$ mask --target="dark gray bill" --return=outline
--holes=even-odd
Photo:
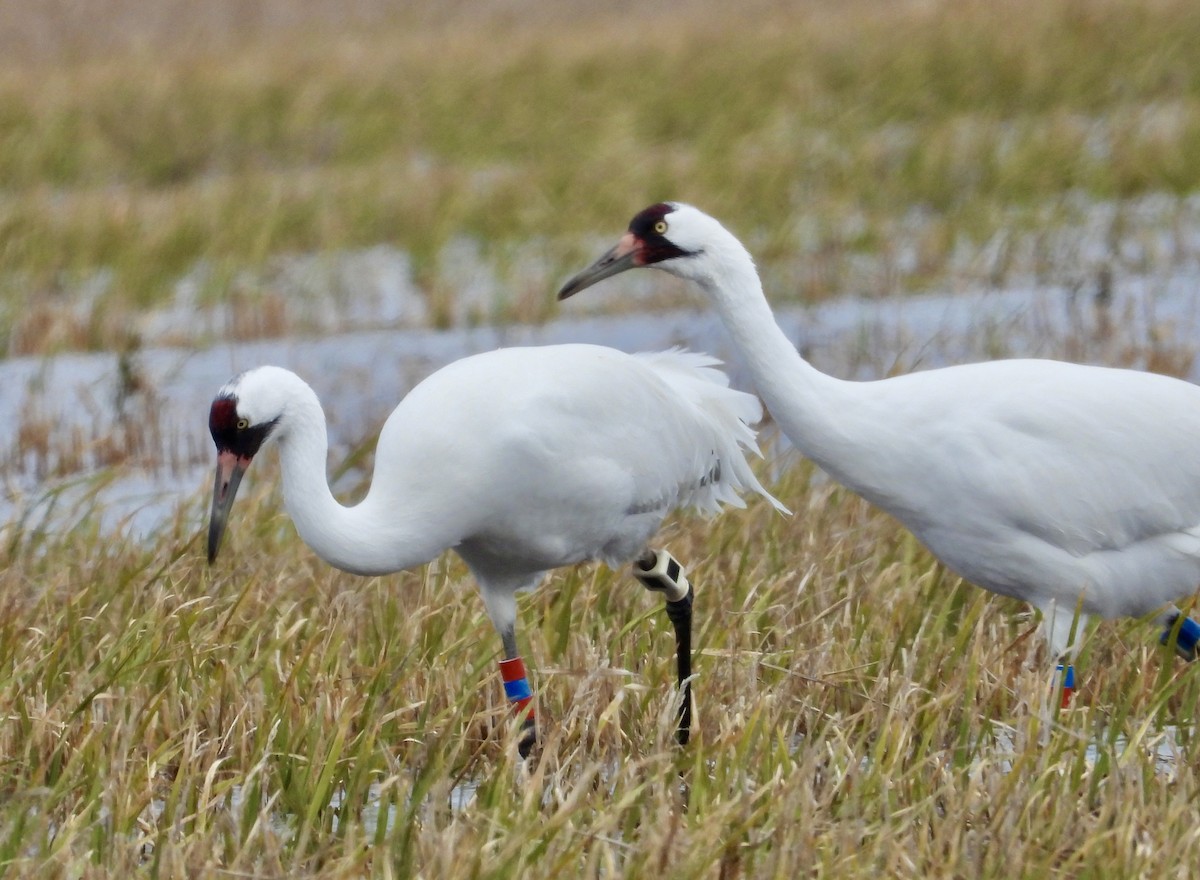
[[[249,459],[240,459],[233,451],[222,451],[218,453],[208,540],[208,561],[211,565],[216,558],[229,514],[242,478],[249,463]]]
[[[627,233],[620,242],[589,267],[576,275],[563,285],[557,296],[558,300],[563,300],[600,281],[639,265],[635,262],[638,251],[637,243],[632,234]]]

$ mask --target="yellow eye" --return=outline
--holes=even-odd
[[[668,223],[664,220],[658,220],[653,227],[655,233],[660,235],[665,234],[668,228]]]
[[[243,418],[239,419],[236,426],[238,430],[244,430],[249,427],[249,423],[248,419]]]

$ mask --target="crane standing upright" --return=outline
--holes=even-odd
[[[805,360],[775,322],[750,253],[720,222],[688,204],[658,203],[637,214],[616,246],[560,288],[561,300],[626,269],[651,266],[696,283],[720,316],[768,409],[791,443],[839,482],[896,517],[949,568],[980,587],[1029,602],[1042,612],[1051,652],[1067,663],[1087,617],[1144,616],[1155,612],[1183,658],[1195,659],[1200,627],[1171,603],[1200,587],[1200,386],[1163,375],[1038,359],[1011,359],[933,369],[869,382],[844,381],[822,373]],[[1074,684],[1069,665],[1063,679]]]

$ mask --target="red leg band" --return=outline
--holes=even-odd
[[[503,681],[508,682],[516,681],[520,679],[526,678],[526,671],[521,657],[515,657],[500,661],[499,664]]]
[[[532,701],[532,695],[513,702],[514,712],[516,714],[520,714],[525,708],[525,707],[530,705]],[[530,706],[527,717],[532,720],[535,716],[535,710]]]
[[[520,656],[500,661],[500,667],[506,694],[513,705],[515,713],[519,714],[529,706],[527,718],[532,720],[534,716],[534,711],[531,705],[532,698],[532,692],[527,680],[525,667]]]

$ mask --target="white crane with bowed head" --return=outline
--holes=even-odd
[[[793,444],[835,479],[899,519],[949,568],[980,587],[1029,602],[1042,611],[1051,651],[1058,659],[1070,654],[1077,605],[1082,617],[1144,616],[1157,611],[1182,657],[1194,659],[1200,627],[1169,603],[1198,590],[1200,578],[1200,386],[1161,375],[1046,360],[1012,359],[948,367],[866,382],[846,381],[826,375],[805,361],[775,322],[751,256],[737,239],[713,218],[684,203],[658,203],[637,214],[616,246],[560,289],[560,300],[632,267],[653,266],[698,284],[723,321],[769,411]]]
[[[501,670],[508,698],[525,714],[520,750],[526,756],[534,740],[530,686],[515,642],[516,591],[535,586],[549,570],[596,558],[614,567],[634,560],[634,574],[647,587],[663,591],[676,632],[681,699],[678,738],[686,743],[690,722],[690,645],[692,590],[678,563],[667,553],[647,546],[670,511],[687,505],[714,514],[724,505],[744,506],[738,492],[757,492],[785,511],[760,485],[745,457],[758,451],[751,425],[762,417],[761,405],[755,396],[731,389],[711,357],[677,350],[635,355],[589,344],[498,349],[454,362],[423,380],[401,401],[380,430],[371,485],[363,501],[346,508],[332,496],[326,477],[328,442],[324,411],[314,391],[293,372],[269,365],[240,374],[221,389],[211,406],[209,426],[218,454],[208,545],[209,564],[215,560],[242,474],[263,446],[273,442],[280,452],[284,503],[303,541],[336,568],[363,575],[379,575],[419,566],[451,548],[464,560],[477,581],[487,611],[503,642]]]

